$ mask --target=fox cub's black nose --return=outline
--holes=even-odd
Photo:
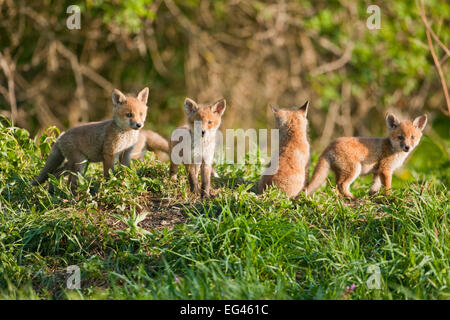
[[[202,130],[202,138],[204,136],[206,131],[204,130]]]
[[[408,152],[410,148],[409,146],[404,146],[403,150],[404,148],[404,151]]]
[[[136,123],[136,127],[139,128],[143,125],[139,123]]]

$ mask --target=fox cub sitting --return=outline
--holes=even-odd
[[[306,189],[306,193],[310,195],[324,182],[328,175],[329,169],[333,170],[336,176],[336,181],[339,192],[348,198],[355,199],[355,197],[350,191],[350,185],[358,176],[373,173],[373,184],[370,189],[370,194],[374,194],[378,192],[383,184],[389,194],[391,187],[392,175],[395,170],[402,166],[405,160],[414,148],[418,145],[427,122],[427,115],[418,116],[414,121],[400,121],[396,116],[391,113],[387,113],[385,117],[387,126],[389,130],[389,134],[387,138],[366,137],[342,137],[335,140],[328,146],[320,156],[311,181]]]
[[[308,172],[310,152],[310,146],[307,134],[307,128],[308,122],[306,117],[309,103],[308,101],[297,110],[281,110],[275,106],[271,105],[272,110],[275,116],[276,126],[279,130],[280,138],[278,168],[275,174],[270,174],[266,171],[262,176],[258,185],[258,193],[262,193],[267,186],[272,185],[276,185],[290,197],[295,197],[300,191],[304,189],[308,179]]]
[[[216,142],[216,133],[221,123],[221,119],[226,107],[226,100],[222,99],[210,105],[199,105],[192,99],[186,98],[184,102],[184,106],[188,121],[188,125],[180,127],[172,134],[170,145],[170,174],[172,181],[177,179],[178,164],[174,160],[176,156],[183,157],[182,150],[178,154],[174,149],[177,145],[183,141],[184,137],[191,137],[191,143],[190,148],[191,154],[191,158],[187,160],[183,159],[183,164],[187,166],[189,184],[191,192],[198,193],[200,190],[198,180],[199,171],[201,171],[201,196],[205,198],[210,198],[210,187],[211,173],[215,173],[212,167]],[[176,140],[175,132],[179,133],[184,131],[186,132],[182,135],[183,139]],[[196,131],[201,131],[200,137],[196,137]]]
[[[93,162],[103,162],[104,174],[105,178],[109,176],[109,169],[114,169],[114,162],[116,158],[120,158],[120,163],[129,167],[131,153],[138,140],[139,131],[144,125],[147,112],[148,88],[145,88],[137,94],[137,98],[126,96],[115,88],[112,94],[113,110],[113,119],[99,122],[93,122],[75,127],[68,130],[59,137],[53,146],[45,165],[38,176],[32,183],[32,185],[40,184],[46,181],[50,173],[58,177],[66,170],[76,173],[83,171],[88,161]],[[68,180],[72,190],[76,187],[76,177],[72,174]],[[61,165],[66,158],[66,162],[62,167]]]

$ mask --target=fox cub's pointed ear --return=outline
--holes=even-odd
[[[224,99],[222,99],[213,104],[211,108],[213,112],[217,113],[221,116],[222,116],[226,108],[226,100]]]
[[[421,116],[416,118],[413,122],[413,125],[422,131],[423,131],[427,123],[427,115],[425,114]]]
[[[122,104],[126,102],[126,97],[122,92],[117,89],[114,89],[112,93],[112,101],[114,105],[118,105]]]
[[[187,115],[191,115],[196,113],[198,111],[198,107],[197,103],[193,100],[189,98],[186,98],[184,102],[184,107],[187,114]]]
[[[397,128],[400,123],[399,119],[393,114],[389,112],[387,112],[385,116],[386,122],[386,126],[387,124],[388,129],[392,130]]]
[[[275,114],[279,112],[280,109],[276,106],[272,104],[269,104],[270,108],[271,108],[273,113]]]
[[[139,100],[145,104],[147,104],[149,93],[149,89],[150,88],[146,87],[138,93],[137,98]]]
[[[304,112],[305,117],[306,116],[308,111],[309,105],[309,101],[307,101],[297,110],[300,111]]]

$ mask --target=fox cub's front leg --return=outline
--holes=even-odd
[[[201,178],[202,182],[201,189],[201,196],[205,198],[209,198],[210,196],[210,189],[211,179],[212,165],[207,163],[203,162],[201,166]]]
[[[109,172],[110,168],[112,171],[114,168],[114,154],[110,153],[104,153],[103,156],[103,160],[104,176],[105,178],[109,178]]]
[[[200,165],[198,164],[192,164],[188,165],[188,178],[190,186],[190,191],[194,193],[198,193],[200,188],[199,187],[198,180],[198,176],[200,169]]]
[[[190,186],[190,191],[194,193],[201,193],[201,198],[209,198],[210,196],[211,175],[212,171],[212,165],[210,164],[202,163],[201,165],[197,164],[192,164],[188,166],[188,178]],[[201,187],[199,187],[198,176],[201,171]]]
[[[120,162],[121,164],[127,166],[129,169],[131,165],[131,155],[135,145],[133,145],[133,146],[123,151],[120,156]]]
[[[171,160],[170,165],[170,171],[169,169],[170,179],[173,181],[177,181],[177,175],[178,169],[178,165],[174,164]]]
[[[104,153],[103,156],[104,178],[109,178],[109,169],[114,170],[115,157],[113,153]],[[133,146],[123,151],[119,156],[119,163],[130,168],[131,164],[131,156],[134,145]]]
[[[379,174],[377,173],[375,173],[373,177],[373,183],[369,191],[369,195],[374,195],[379,192],[380,189],[382,185],[381,183],[381,179]]]
[[[386,190],[386,194],[391,194],[392,178],[392,172],[390,172],[387,170],[383,172],[381,172],[381,181]]]

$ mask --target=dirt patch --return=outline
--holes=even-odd
[[[143,221],[139,223],[139,226],[147,230],[152,229],[162,229],[166,228],[172,229],[176,225],[181,223],[185,223],[188,219],[188,215],[184,212],[186,207],[192,204],[173,203],[173,200],[169,200],[161,198],[149,197],[143,206],[143,212],[148,212],[147,216]]]
[[[186,214],[187,209],[196,208],[194,207],[200,203],[200,197],[193,197],[187,200],[187,199],[180,197],[161,197],[159,195],[147,194],[138,198],[139,206],[136,207],[137,214],[147,213],[146,218],[137,225],[146,230],[156,229],[161,230],[165,228],[172,229],[175,225],[187,222],[189,218],[187,212]],[[122,221],[115,216],[114,213],[124,215],[123,211],[117,212],[116,208],[104,206],[98,212],[105,212],[106,216],[104,222],[114,229],[123,230],[129,227]]]

